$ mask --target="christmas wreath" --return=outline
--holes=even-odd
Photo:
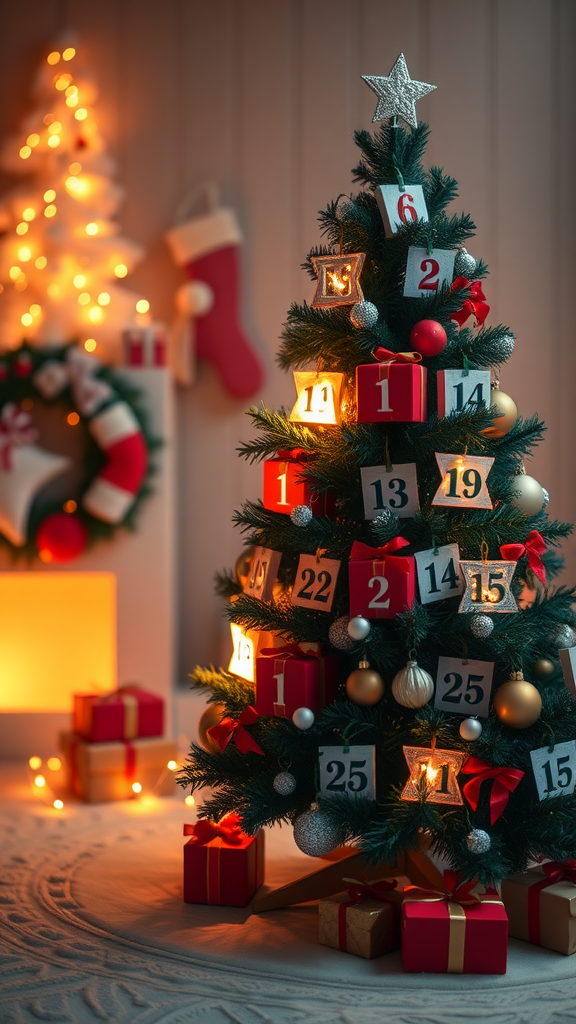
[[[137,512],[143,499],[151,492],[149,481],[153,470],[150,455],[160,442],[150,435],[139,391],[126,382],[121,376],[73,343],[59,348],[37,349],[26,345],[0,358],[0,541],[17,553],[38,557],[45,563],[70,561],[98,539],[112,538],[118,527],[134,528]]]

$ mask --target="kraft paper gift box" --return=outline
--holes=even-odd
[[[332,515],[335,509],[334,493],[330,491],[320,494],[313,491],[313,481],[302,476],[303,470],[310,468],[310,460],[305,452],[299,449],[280,451],[277,458],[264,460],[264,476],[263,503],[265,508],[278,512],[290,514],[297,505],[309,505],[315,516]]]
[[[298,643],[275,649],[261,650],[256,662],[256,684],[255,707],[260,715],[290,718],[296,709],[303,707],[309,708],[316,715],[335,699],[338,667],[338,658],[332,654],[324,656],[317,652],[303,650]]]
[[[249,836],[241,831],[237,814],[230,814],[217,824],[203,819],[192,825],[184,825],[184,835],[191,836],[184,848],[183,900],[188,903],[243,907],[247,905],[264,882],[264,860],[265,848],[264,831],[260,830],[256,836]]]
[[[394,880],[373,882],[369,884],[353,883],[347,891],[323,899],[318,903],[319,917],[319,943],[368,959],[372,959],[398,948],[400,944],[400,927],[402,896]]]
[[[73,730],[81,737],[92,742],[108,742],[118,740],[162,736],[164,731],[164,702],[162,698],[137,687],[127,686],[107,695],[89,694],[74,694],[73,715]]]
[[[419,364],[419,353],[393,353],[383,349],[376,350],[377,362],[356,366],[356,379],[357,422],[425,422],[427,418],[427,370]]]
[[[407,542],[397,537],[387,544],[374,549],[356,540],[352,546],[349,565],[349,586],[350,616],[362,615],[369,619],[382,618],[393,618],[412,606],[416,595],[416,578],[415,561],[413,555],[405,556],[396,554]]]
[[[72,791],[87,802],[106,802],[127,799],[133,797],[132,783],[140,782],[143,794],[152,791],[157,795],[172,795],[175,789],[174,773],[167,768],[168,761],[176,759],[176,745],[174,741],[163,738],[151,738],[105,743],[91,743],[83,740],[70,731],[60,734],[60,747],[66,762]]]
[[[576,953],[576,862],[569,862],[565,865],[555,862],[550,862],[513,875],[502,882],[502,897],[509,919],[509,932],[511,936],[568,955]]]

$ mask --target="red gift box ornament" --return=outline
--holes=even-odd
[[[531,884],[528,889],[528,940],[535,945],[539,945],[541,932],[540,923],[540,894],[542,890],[559,882],[564,881],[576,884],[576,859],[569,859],[564,863],[552,861],[540,865],[546,877]]]
[[[393,618],[413,605],[416,591],[415,561],[413,555],[399,556],[395,553],[409,545],[409,541],[398,535],[384,545],[377,548],[373,548],[359,541],[354,542],[350,553],[349,570],[350,616],[362,615],[369,619],[376,618]]]
[[[532,530],[528,535],[524,544],[520,543],[513,543],[500,546],[500,552],[504,560],[512,561],[516,561],[526,553],[529,567],[535,576],[546,586],[546,577],[545,568],[541,556],[546,552],[546,543],[540,533],[536,530]]]
[[[473,282],[463,277],[458,277],[454,281],[451,287],[451,291],[461,290],[466,288],[470,288],[470,296],[464,302],[461,309],[450,314],[451,318],[461,326],[466,322],[470,315],[474,315],[479,326],[483,325],[490,311],[490,306],[485,302],[485,298],[480,281]]]
[[[202,818],[195,825],[184,824],[183,835],[191,837],[184,847],[184,874],[183,897],[185,902],[205,904],[243,907],[247,905],[264,880],[264,833],[261,829],[255,836],[246,835],[242,830],[239,816],[234,812],[227,815],[217,823]]]
[[[375,363],[357,365],[356,375],[357,422],[425,422],[427,418],[427,369],[421,366],[422,355],[418,352],[395,352],[379,346],[373,353]]]
[[[505,810],[511,793],[516,789],[524,775],[523,771],[508,767],[494,767],[477,758],[469,757],[461,769],[462,773],[476,776],[464,785],[462,790],[463,794],[474,812],[478,806],[481,786],[483,782],[493,779],[494,783],[490,797],[490,818],[491,824],[495,823]]]
[[[348,907],[361,904],[368,899],[374,899],[390,903],[396,912],[390,918],[391,929],[394,930],[397,920],[397,914],[400,909],[399,904],[392,899],[390,894],[397,891],[397,879],[381,880],[366,884],[353,879],[343,878],[344,882],[352,883],[347,890],[350,899],[338,906],[338,944],[341,951],[347,951],[346,925],[346,912]]]
[[[240,753],[252,752],[264,755],[263,751],[244,726],[253,724],[260,717],[256,709],[248,705],[237,720],[227,717],[223,718],[219,724],[207,730],[207,734],[217,743],[221,751],[224,751],[233,736],[234,742]]]
[[[334,656],[322,654],[321,650],[305,649],[298,643],[292,643],[280,648],[268,648],[260,650],[256,665],[256,702],[261,714],[290,719],[298,707],[307,707],[315,714],[319,713],[325,705],[334,699],[337,676],[337,660]],[[302,674],[296,679],[299,670]]]

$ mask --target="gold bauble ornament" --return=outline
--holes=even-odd
[[[423,706],[430,700],[434,692],[434,683],[432,677],[413,660],[409,660],[404,668],[397,673],[392,683],[392,693],[396,701],[404,707],[415,709]]]
[[[372,669],[367,661],[361,661],[358,668],[351,673],[346,682],[346,692],[350,700],[361,706],[370,706],[376,704],[382,697],[384,690],[384,683],[379,673]]]
[[[495,438],[499,438],[505,436],[515,424],[518,417],[518,412],[516,404],[512,398],[497,388],[492,386],[491,390],[490,405],[496,408],[498,415],[495,416],[491,426],[481,431],[482,434]]]
[[[554,663],[550,660],[545,658],[540,658],[533,664],[533,673],[539,678],[545,678],[553,674],[555,667]]]
[[[235,562],[234,572],[237,581],[243,588],[247,581],[253,556],[255,552],[255,546],[251,546],[246,548],[245,548]]]
[[[530,516],[538,514],[544,506],[544,493],[540,484],[532,477],[523,473],[514,476],[512,482],[512,504],[526,515]]]
[[[538,689],[523,678],[522,672],[513,672],[509,680],[500,687],[496,693],[493,703],[494,710],[501,721],[506,725],[512,728],[519,729],[527,728],[534,724],[540,715],[542,707],[542,700]]]
[[[207,734],[209,729],[219,724],[225,713],[225,705],[222,703],[215,703],[207,706],[200,719],[198,727],[198,742],[205,750],[211,753],[218,753],[220,750],[217,743]]]

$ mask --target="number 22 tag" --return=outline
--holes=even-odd
[[[576,776],[576,741],[572,740],[556,744],[551,754],[549,745],[530,752],[533,771],[540,801],[545,799],[574,793]]]
[[[301,554],[291,597],[291,605],[326,612],[331,612],[339,569],[341,562],[336,560]]]
[[[336,746],[324,746],[319,748],[319,765],[320,795],[327,798],[343,794],[354,798],[361,797],[375,801],[375,745],[358,745],[347,748]]]

